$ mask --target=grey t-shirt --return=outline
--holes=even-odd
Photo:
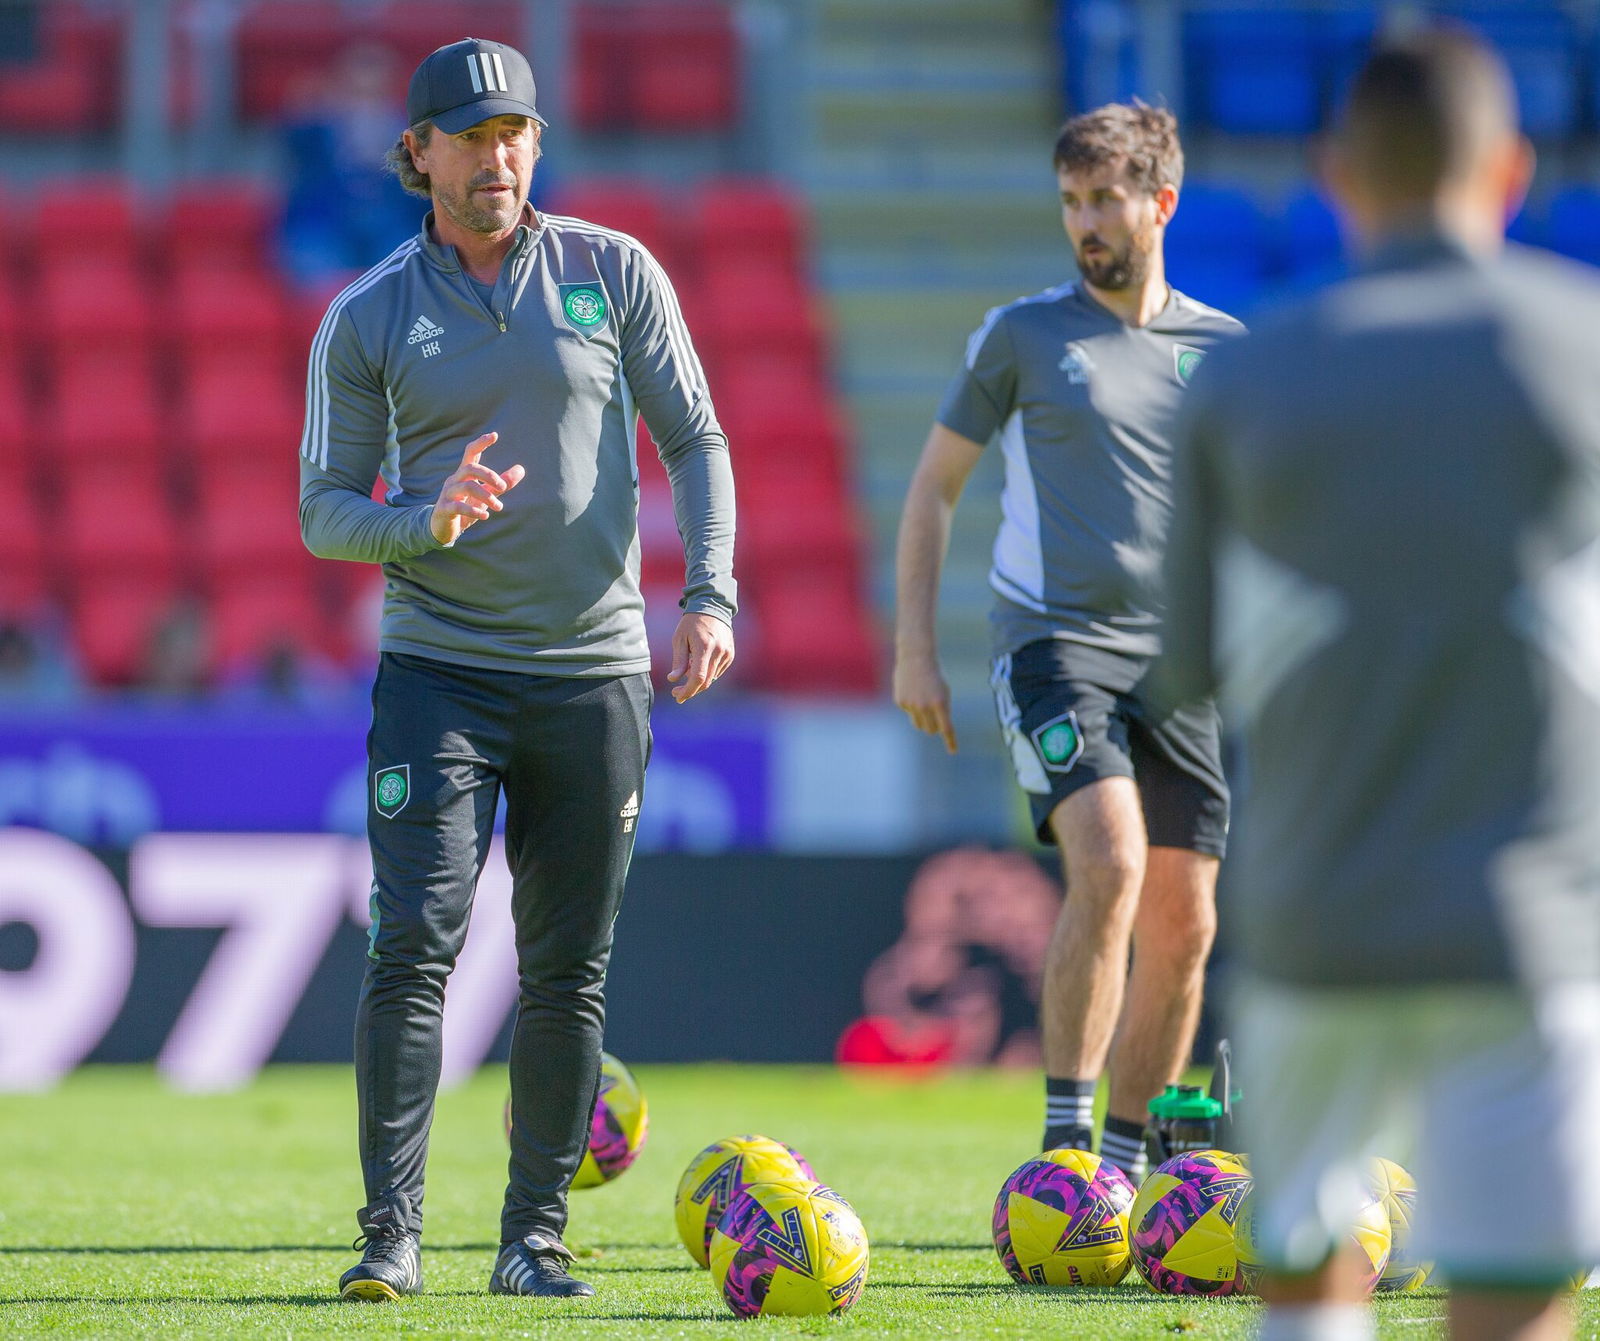
[[[578,676],[630,674],[649,669],[639,574],[635,417],[642,412],[668,472],[687,559],[682,608],[731,620],[737,602],[732,570],[734,500],[727,446],[671,285],[650,254],[633,238],[583,221],[529,212],[487,301],[461,268],[453,250],[432,240],[430,215],[421,232],[333,299],[312,346],[302,444],[300,520],[306,545],[319,556],[382,563],[387,579],[380,647],[470,666]],[[504,508],[442,548],[429,531],[430,507],[470,441],[491,429],[500,437],[481,459],[494,469],[522,463],[527,477],[503,496]],[[381,474],[385,502],[368,496]]]
[[[1161,314],[1145,327],[1130,327],[1073,283],[992,309],[969,343],[965,362],[945,395],[936,418],[944,427],[981,444],[998,432],[1006,466],[1001,519],[989,581],[997,596],[991,622],[995,653],[1011,653],[1030,641],[1054,636],[1141,657],[1158,652],[1160,639],[1159,567],[1170,515],[1170,433],[1184,387],[1203,357],[1220,341],[1243,333],[1241,323],[1174,290]]]
[[[1591,271],[1520,249],[1484,263],[1435,238],[1395,247],[1370,270],[1257,324],[1255,335],[1212,357],[1192,388],[1178,445],[1174,527],[1168,554],[1167,654],[1155,677],[1174,701],[1220,687],[1224,720],[1242,732],[1244,766],[1222,933],[1254,973],[1293,983],[1331,986],[1592,977],[1600,973],[1600,287]]]

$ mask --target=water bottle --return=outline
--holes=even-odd
[[[1224,1113],[1223,1103],[1208,1095],[1201,1086],[1169,1085],[1163,1093],[1150,1101],[1147,1131],[1147,1146],[1152,1165],[1163,1162],[1185,1152],[1212,1149],[1217,1147],[1219,1121]]]

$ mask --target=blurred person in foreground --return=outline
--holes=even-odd
[[[732,661],[734,499],[727,447],[670,283],[650,254],[631,237],[575,219],[539,214],[526,203],[543,127],[526,58],[505,44],[468,39],[432,52],[411,78],[405,131],[390,160],[407,188],[432,200],[420,233],[333,299],[311,350],[301,469],[301,532],[313,554],[383,564],[387,583],[369,748],[368,833],[374,868],[368,962],[355,1025],[365,1255],[339,1282],[344,1298],[381,1300],[419,1291],[424,1164],[442,1058],[442,1008],[504,792],[520,990],[511,1050],[510,1167],[490,1292],[567,1298],[595,1293],[568,1273],[567,1190],[585,1152],[600,1076],[605,976],[644,790],[652,693],[639,582],[635,414],[642,411],[669,475],[686,551],[686,579],[669,678],[680,703],[711,686]],[[381,474],[385,503],[368,495]]]
[[[1451,1284],[1450,1329],[1455,1338],[1554,1338],[1571,1334],[1563,1283],[1600,1259],[1600,1167],[1593,1150],[1600,1095],[1600,318],[1600,282],[1585,268],[1503,244],[1504,228],[1530,182],[1533,153],[1517,132],[1510,82],[1500,59],[1470,35],[1438,27],[1384,44],[1359,71],[1325,154],[1325,179],[1364,268],[1351,278],[1258,323],[1254,336],[1216,355],[1195,381],[1177,454],[1164,686],[1175,701],[1220,688],[1224,718],[1242,733],[1246,798],[1233,860],[1227,921],[1240,972],[1229,997],[1243,1092],[1240,1133],[1257,1181],[1256,1229],[1266,1266],[1264,1339],[1372,1337],[1362,1279],[1346,1243],[1370,1156],[1415,1147],[1415,1253]]]
[[[998,432],[1006,467],[1002,524],[994,545],[991,679],[1000,725],[1040,841],[1061,849],[1067,893],[1047,951],[1040,1006],[1046,1089],[1045,1147],[1092,1148],[1094,1094],[1109,1058],[1110,1094],[1100,1153],[1136,1179],[1143,1173],[1146,1107],[1189,1063],[1215,921],[1215,885],[1229,820],[1215,708],[1206,700],[1158,713],[1145,696],[1145,676],[1162,638],[1157,583],[1169,516],[1170,435],[1186,385],[1208,350],[1243,333],[1238,321],[1173,289],[1165,280],[1164,232],[1179,205],[1184,161],[1173,115],[1146,105],[1109,104],[1064,124],[1053,151],[1063,223],[1081,278],[989,311],[944,399],[907,492],[898,539],[895,698],[916,727],[957,745],[936,643],[936,598],[954,507],[989,438]]]

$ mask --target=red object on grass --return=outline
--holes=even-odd
[[[940,1021],[911,1025],[887,1015],[861,1017],[845,1028],[836,1044],[835,1059],[842,1066],[897,1069],[903,1072],[926,1071],[948,1063],[954,1052],[956,1029],[952,1022]]]

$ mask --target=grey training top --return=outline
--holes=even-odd
[[[993,309],[969,342],[965,363],[945,395],[936,418],[944,427],[982,445],[998,430],[1005,463],[1002,521],[994,546],[990,583],[998,598],[990,621],[996,655],[1011,653],[1031,641],[1053,636],[1133,655],[1150,656],[1159,650],[1159,570],[1170,514],[1170,433],[1183,389],[1207,350],[1244,330],[1238,321],[1174,290],[1162,312],[1144,328],[1127,325],[1077,285],[1067,284]]]
[[[1523,249],[1484,263],[1435,238],[1394,247],[1369,271],[1289,308],[1210,361],[1193,386],[1178,456],[1164,677],[1175,700],[1221,686],[1223,719],[1242,729],[1245,765],[1223,928],[1252,972],[1289,983],[1342,985],[1556,979],[1600,975],[1600,287],[1591,271]]]
[[[734,498],[727,446],[669,280],[648,252],[631,237],[593,224],[529,211],[487,303],[469,281],[454,252],[432,240],[431,224],[333,299],[311,349],[302,450],[300,524],[307,547],[318,556],[382,563],[387,578],[380,647],[470,666],[582,677],[636,673],[649,668],[639,577],[635,421],[641,411],[668,472],[687,558],[683,608],[731,620],[737,603],[732,571]],[[494,469],[523,464],[527,477],[503,496],[504,508],[442,548],[428,529],[431,506],[471,440],[491,429],[500,437],[481,459]],[[385,503],[369,497],[381,473]]]

